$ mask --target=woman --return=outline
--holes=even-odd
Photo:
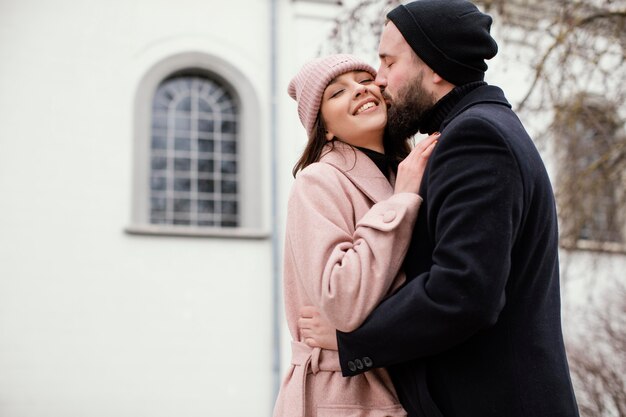
[[[290,82],[288,92],[298,103],[298,114],[309,136],[306,148],[294,169],[295,181],[289,198],[284,260],[284,291],[286,316],[292,337],[292,364],[282,385],[274,412],[274,417],[315,416],[407,416],[398,401],[389,378],[384,370],[377,369],[352,378],[342,378],[337,352],[307,346],[298,330],[298,310],[305,305],[315,305],[334,327],[343,331],[355,330],[381,300],[401,284],[404,278],[399,271],[409,243],[421,199],[417,194],[427,160],[436,142],[436,134],[423,141],[410,153],[406,142],[383,141],[387,110],[379,88],[374,84],[375,72],[372,67],[350,55],[334,55],[308,62]],[[397,161],[406,157],[398,167],[397,179],[393,172]]]

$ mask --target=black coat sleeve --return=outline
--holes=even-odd
[[[428,231],[420,231],[413,236],[432,236],[434,246],[431,269],[411,279],[401,289],[378,306],[361,327],[350,333],[337,332],[341,366],[344,376],[354,375],[374,367],[383,367],[442,352],[464,341],[480,330],[494,324],[506,302],[505,289],[511,266],[511,252],[519,225],[523,203],[523,182],[515,156],[506,144],[505,135],[486,120],[479,117],[464,117],[443,131],[441,140],[431,158],[426,179],[426,211]],[[354,366],[355,361],[359,365],[364,362],[369,366]]]

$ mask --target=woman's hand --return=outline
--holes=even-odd
[[[300,308],[300,317],[298,321],[298,325],[301,337],[304,342],[311,347],[319,347],[323,349],[334,350],[338,350],[336,335],[336,329],[330,325],[320,313],[316,307],[308,306]]]
[[[434,133],[417,144],[407,157],[399,164],[394,190],[395,193],[408,192],[418,194],[422,178],[429,158],[441,133]]]

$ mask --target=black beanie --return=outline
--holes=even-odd
[[[421,60],[444,79],[457,86],[476,81],[482,81],[487,67],[485,60],[493,58],[498,50],[496,42],[490,35],[491,17],[479,11],[475,5],[465,0],[417,0],[405,5],[398,6],[387,14],[388,19],[394,23],[405,39]]]

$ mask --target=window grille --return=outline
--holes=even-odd
[[[237,227],[239,223],[239,173],[237,144],[239,109],[235,99],[225,86],[213,79],[192,75],[181,75],[167,79],[160,84],[153,99],[150,156],[150,223],[186,227]]]

